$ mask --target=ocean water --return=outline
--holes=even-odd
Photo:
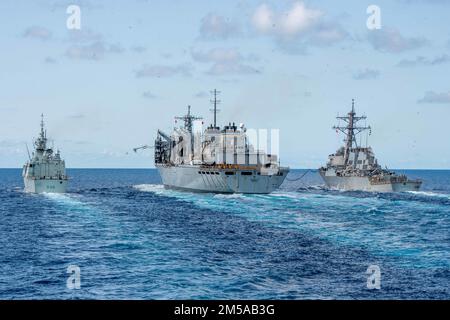
[[[268,195],[230,195],[198,194],[164,189],[156,170],[106,169],[72,169],[69,193],[36,195],[23,193],[20,169],[0,169],[0,299],[418,299],[450,299],[450,171],[405,171],[408,175],[425,180],[421,192],[376,194],[361,192],[342,192],[326,190],[316,172],[311,172],[299,181],[285,181],[280,190]],[[66,285],[69,264],[80,267],[81,289],[69,289]],[[367,289],[368,265],[377,265],[381,270],[380,289]],[[305,171],[293,170],[287,179],[299,178]]]

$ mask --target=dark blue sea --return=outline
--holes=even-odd
[[[360,192],[339,192],[326,190],[316,172],[309,173],[299,181],[286,181],[280,190],[269,195],[229,195],[199,194],[165,190],[156,171],[151,169],[74,169],[67,171],[71,177],[69,193],[37,195],[22,193],[21,171],[17,169],[0,169],[0,299],[450,299],[450,171],[405,171],[409,176],[424,179],[423,192],[377,194]],[[377,265],[381,272],[380,289],[368,289],[366,272],[369,265]],[[70,274],[66,272],[69,264],[80,267],[80,289],[69,289],[66,284]],[[300,177],[305,171],[295,170],[288,175],[289,180]]]

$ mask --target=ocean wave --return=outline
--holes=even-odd
[[[441,198],[450,199],[450,194],[438,193],[427,191],[410,191],[406,192],[415,195],[431,197],[436,197]]]
[[[231,194],[214,194],[214,196],[212,197],[219,199],[245,199],[245,196],[241,194],[233,193]]]
[[[14,184],[20,186],[20,180],[0,193],[2,202],[0,239],[2,244],[5,289],[2,293],[4,298],[50,299],[54,298],[115,299],[182,298],[186,296],[202,299],[264,298],[269,299],[328,298],[371,299],[449,298],[449,260],[450,200],[444,195],[449,193],[450,173],[436,173],[439,184],[428,183],[424,192],[383,194],[332,191],[319,186],[319,181],[312,180],[309,188],[299,184],[285,184],[273,194],[220,194],[187,192],[164,188],[156,171],[124,172],[118,174],[116,170],[87,171],[78,181],[74,181],[69,194],[31,194],[10,190]],[[82,283],[89,284],[89,290],[78,290],[75,296],[58,284],[69,263],[79,265],[82,270]],[[380,292],[366,290],[364,272],[369,264],[377,264],[389,279]]]
[[[215,210],[238,215],[252,221],[290,230],[300,230],[305,233],[310,233],[331,241],[348,245],[363,246],[376,254],[397,255],[402,255],[402,249],[412,247],[433,247],[433,243],[428,243],[426,233],[420,230],[425,226],[410,222],[418,219],[417,212],[421,212],[420,219],[426,219],[432,221],[443,218],[433,214],[437,210],[441,210],[443,215],[448,214],[448,210],[444,210],[443,204],[438,201],[429,202],[416,197],[430,196],[429,192],[409,195],[404,193],[390,194],[378,194],[363,192],[338,192],[334,191],[318,192],[303,192],[279,190],[269,194],[227,194],[197,193],[169,190],[160,185],[135,185],[135,189],[142,191],[175,198],[192,203],[200,208]],[[408,253],[407,265],[412,266],[418,266],[422,263],[431,263],[434,259],[427,257],[422,250]],[[407,237],[410,231],[425,236],[412,239]],[[449,260],[442,263],[448,264]]]
[[[56,203],[56,204],[72,211],[79,212],[88,212],[93,211],[91,204],[83,201],[84,199],[82,195],[57,193],[41,193],[45,198],[51,201]]]
[[[74,204],[78,204],[82,203],[75,199],[75,197],[64,193],[48,193],[44,192],[46,193],[42,193],[43,196],[49,199],[60,203]]]
[[[299,191],[325,191],[330,190],[324,185],[310,185],[308,186],[304,186],[298,187],[294,190]]]
[[[138,185],[133,185],[133,189],[134,188],[140,191],[147,192],[161,192],[165,190],[164,186],[160,184],[142,184]]]

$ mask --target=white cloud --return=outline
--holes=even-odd
[[[293,4],[292,8],[280,17],[280,28],[281,32],[287,35],[295,35],[306,30],[315,24],[318,20],[323,14],[321,11],[307,8],[306,7],[303,2],[298,2]]]
[[[131,50],[136,53],[144,53],[147,49],[146,47],[142,46],[135,46],[131,47]]]
[[[236,49],[224,48],[216,48],[205,52],[199,51],[192,51],[192,56],[195,61],[202,63],[207,63],[211,64],[210,69],[206,72],[211,75],[243,74],[256,74],[261,72],[259,70],[245,63],[251,60],[253,56],[247,58],[243,57]]]
[[[122,53],[124,50],[120,45],[116,44],[108,45],[101,41],[98,41],[91,44],[85,45],[78,45],[70,46],[66,51],[66,56],[74,60],[100,60],[104,58],[106,54],[111,53]]]
[[[257,74],[261,72],[259,70],[248,65],[246,65],[239,63],[216,63],[212,65],[210,69],[207,73],[211,75],[217,75],[246,74]]]
[[[213,13],[209,13],[202,19],[200,28],[200,32],[201,38],[206,39],[214,40],[215,39],[226,39],[237,35],[240,33],[240,29],[237,23],[230,20],[222,16]]]
[[[191,76],[191,66],[184,64],[182,65],[173,66],[163,65],[145,65],[135,72],[136,78],[149,77],[154,77],[158,78],[169,77],[178,75],[185,76]]]
[[[378,70],[366,68],[367,69],[360,70],[356,72],[353,76],[354,79],[357,80],[363,80],[374,79],[378,78],[378,77],[380,73]]]
[[[70,45],[66,51],[66,56],[75,60],[100,60],[110,53],[115,53],[117,54],[122,53],[126,50],[119,43],[109,43],[105,41],[103,35],[88,28],[78,30],[68,30],[67,35],[66,42],[70,43]]]
[[[196,98],[204,98],[209,97],[209,96],[208,92],[204,91],[200,91],[198,92],[193,96]]]
[[[150,91],[146,91],[141,95],[145,98],[150,99],[155,99],[158,97],[155,95]]]
[[[71,59],[78,60],[100,60],[104,57],[106,49],[102,42],[97,42],[90,45],[82,46],[73,46],[69,47],[66,51],[66,56]]]
[[[408,38],[402,35],[397,29],[384,27],[383,29],[369,31],[368,39],[374,49],[383,52],[395,53],[399,53],[410,50],[416,49],[422,47],[427,44],[427,40],[423,38],[419,37],[412,37]]]
[[[67,41],[77,43],[87,43],[98,42],[103,40],[103,38],[102,34],[95,32],[92,30],[88,28],[68,30],[68,34]]]
[[[417,101],[420,103],[425,103],[444,104],[450,104],[450,91],[445,93],[438,93],[433,91],[429,91],[425,93],[424,97]]]
[[[422,56],[418,56],[414,59],[404,59],[400,61],[396,66],[403,67],[426,66],[433,66],[442,64],[450,62],[450,55],[446,54],[443,54],[443,55],[432,58],[427,58]]]
[[[272,33],[274,32],[280,35],[292,37],[304,32],[316,24],[323,15],[323,12],[319,10],[307,8],[303,2],[295,2],[288,11],[281,13],[277,13],[271,10],[267,4],[263,4],[258,7],[254,13],[252,19],[253,26],[261,33]]]
[[[39,26],[33,26],[29,27],[24,31],[23,36],[26,38],[32,38],[42,40],[49,40],[52,36],[52,34],[47,28]]]
[[[315,26],[314,32],[310,36],[309,43],[320,46],[328,45],[336,43],[345,40],[349,35],[339,23],[335,22],[323,22]]]
[[[126,50],[119,44],[118,43],[114,44],[110,44],[108,50],[108,52],[115,53],[122,53]]]
[[[48,56],[44,59],[44,62],[47,64],[56,64],[57,62],[57,60],[55,58]]]
[[[196,51],[192,51],[192,55],[193,59],[199,62],[225,62],[236,61],[242,59],[241,55],[236,49],[222,48],[215,48],[206,52]]]
[[[67,116],[67,118],[75,120],[73,119],[75,119],[79,120],[87,118],[86,117],[86,115],[82,113],[78,112],[79,113],[74,113]]]
[[[260,32],[265,33],[270,31],[275,25],[274,15],[270,8],[265,4],[263,4],[258,7],[253,15],[252,20],[252,22],[255,28]]]
[[[284,12],[276,11],[272,10],[267,4],[263,4],[256,8],[251,21],[254,28],[258,33],[273,37],[278,45],[285,51],[292,53],[303,53],[308,45],[321,46],[327,46],[345,40],[349,35],[337,21],[326,20],[324,11],[307,7],[303,2],[297,2],[293,3],[290,9]]]

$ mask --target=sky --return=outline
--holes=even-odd
[[[211,122],[210,89],[221,90],[218,122],[223,125],[229,122],[243,123],[250,129],[279,129],[281,163],[295,168],[318,168],[342,144],[343,137],[332,130],[336,117],[349,111],[353,98],[358,113],[367,115],[372,131],[369,141],[380,163],[391,168],[422,169],[449,169],[450,69],[450,0],[408,0],[279,1],[128,0],[16,1],[2,0],[0,4],[1,41],[0,78],[0,167],[21,167],[27,159],[26,144],[30,147],[39,130],[40,114],[44,113],[48,134],[55,148],[59,148],[68,167],[142,168],[153,167],[153,155],[151,150],[134,153],[131,148],[145,144],[152,145],[157,128],[170,132],[175,124],[174,116],[186,114],[187,105],[191,105],[193,114],[204,117],[206,125]],[[70,4],[80,7],[80,29],[68,29],[66,20],[72,16],[65,11]],[[371,4],[380,8],[381,28],[368,28],[367,21],[372,14],[366,11]]]

